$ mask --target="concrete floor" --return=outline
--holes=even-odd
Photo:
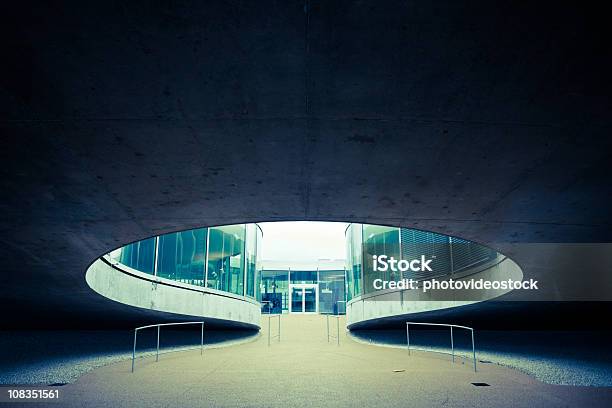
[[[354,342],[341,329],[340,344],[326,342],[325,316],[313,315],[309,316],[283,315],[281,341],[267,345],[267,317],[264,316],[262,334],[257,341],[229,348],[207,350],[202,358],[197,351],[178,352],[162,356],[158,362],[149,357],[137,360],[135,373],[130,373],[130,361],[124,361],[97,369],[83,376],[75,383],[60,387],[63,407],[118,407],[122,406],[151,407],[179,406],[276,407],[370,406],[401,407],[410,406],[495,407],[510,406],[514,407],[609,406],[612,399],[612,388],[561,386],[544,384],[520,372],[492,364],[481,364],[475,374],[469,362],[452,364],[449,356],[415,351],[410,357],[405,350],[370,346]],[[475,387],[471,382],[486,382],[490,387]],[[274,322],[272,329],[273,336],[277,328]]]

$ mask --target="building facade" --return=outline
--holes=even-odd
[[[380,295],[373,286],[374,279],[395,280],[410,278],[416,280],[461,278],[479,272],[499,261],[497,252],[485,246],[466,240],[426,231],[377,225],[352,223],[347,226],[345,233],[345,260],[322,259],[312,262],[297,262],[293,260],[261,260],[263,233],[258,224],[241,224],[195,229],[167,234],[135,242],[115,250],[103,257],[114,270],[148,279],[154,283],[153,295],[149,295],[147,287],[138,289],[145,295],[132,296],[118,284],[111,282],[93,285],[94,289],[107,296],[140,307],[151,305],[171,305],[174,311],[192,310],[192,302],[200,302],[199,298],[188,299],[183,295],[183,305],[175,305],[180,301],[158,289],[158,284],[170,286],[180,284],[181,294],[197,291],[208,296],[209,301],[202,304],[200,315],[207,316],[213,303],[223,300],[224,304],[213,311],[214,318],[235,316],[238,311],[251,323],[259,320],[252,310],[253,305],[260,313],[323,314],[345,314],[354,302]],[[399,259],[414,259],[425,255],[431,260],[432,271],[381,272],[373,269],[372,256],[382,254]],[[225,309],[236,306],[234,313]]]
[[[262,230],[257,224],[238,224],[216,227],[202,228],[167,234],[135,242],[112,251],[109,255],[112,260],[122,265],[150,275],[190,285],[207,288],[255,299],[260,299],[258,282],[259,278],[258,254],[261,250]]]

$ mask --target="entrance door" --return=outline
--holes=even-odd
[[[318,284],[291,284],[290,286],[289,295],[290,313],[318,313]]]

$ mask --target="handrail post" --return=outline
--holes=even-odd
[[[134,371],[134,366],[135,354],[137,338],[137,330],[139,329],[135,329],[134,332],[133,352],[132,359],[132,366],[131,370],[133,374]]]
[[[340,321],[339,317],[336,318],[337,322],[337,343],[338,347],[340,345],[339,332],[339,321]]]
[[[278,338],[278,342],[282,341],[281,340],[281,316],[280,314],[276,314],[274,315],[268,315],[268,347],[272,346],[271,345],[271,339],[274,338]],[[278,334],[274,336],[271,335],[271,330],[272,318],[278,318]]]
[[[327,331],[327,340],[329,344],[330,341],[330,337],[329,320],[329,315],[326,315]]]
[[[455,361],[454,347],[453,332],[453,326],[450,326],[450,333],[451,341],[452,359],[453,364]]]
[[[160,333],[160,327],[162,327],[158,325],[157,328],[157,345],[156,358],[156,362],[160,361],[159,360],[159,351]]]
[[[406,327],[407,341],[408,354],[411,355],[410,342],[409,327],[409,323],[406,323]]]
[[[135,328],[134,331],[134,337],[132,355],[132,360],[131,371],[133,374],[135,367],[135,353],[137,345],[137,335],[139,330],[144,329],[156,327],[157,329],[157,334],[156,357],[156,362],[160,361],[159,360],[160,332],[161,326],[178,325],[197,324],[201,324],[201,342],[200,346],[201,356],[203,352],[204,334],[204,321],[200,322],[187,322],[169,323],[165,323],[149,325]]]
[[[409,356],[411,351],[410,340],[409,327],[410,323],[417,325],[432,326],[440,327],[442,326],[446,327],[450,327],[451,347],[452,359],[453,363],[455,362],[454,341],[454,333],[453,328],[456,327],[460,329],[468,330],[471,332],[472,348],[474,371],[475,373],[477,370],[477,363],[475,351],[474,330],[472,327],[468,327],[466,326],[449,324],[439,323],[412,322],[411,322],[406,321],[406,331],[407,345]],[[467,353],[463,355],[464,363],[467,359]]]
[[[474,343],[474,331],[472,328],[471,330],[472,344],[473,354],[474,368],[474,372],[476,372],[477,371],[476,366],[475,346]]]

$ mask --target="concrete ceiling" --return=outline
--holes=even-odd
[[[163,3],[131,2],[17,3],[2,12],[0,82],[1,186],[0,217],[0,295],[3,307],[16,310],[5,324],[41,326],[51,317],[66,323],[105,319],[116,322],[134,312],[98,297],[85,285],[84,270],[98,256],[125,243],[158,234],[205,225],[278,220],[326,220],[367,222],[429,229],[482,242],[503,250],[508,244],[536,242],[611,242],[611,165],[612,137],[609,26],[601,10],[543,2],[455,2],[231,1]]]

